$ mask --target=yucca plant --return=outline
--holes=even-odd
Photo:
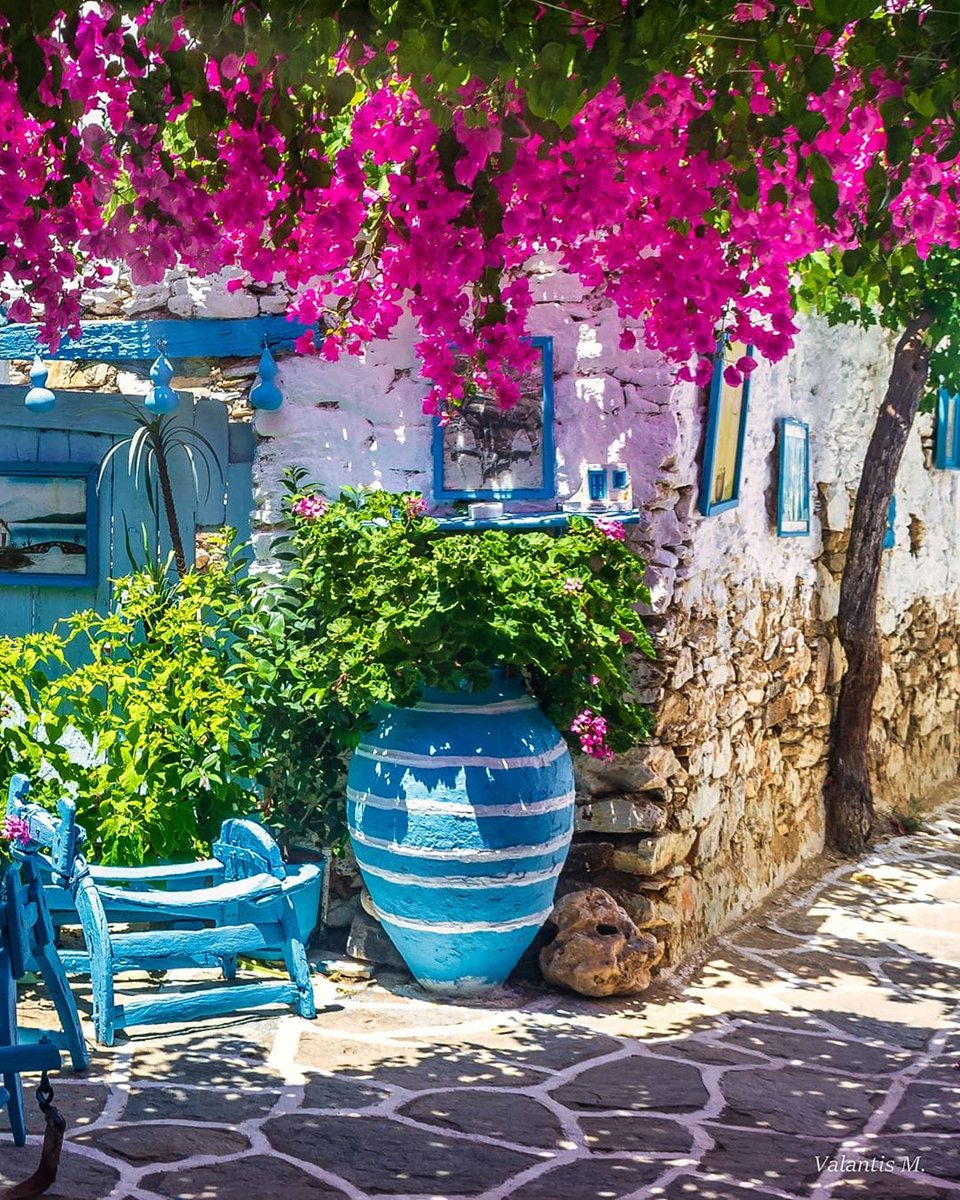
[[[161,503],[169,533],[175,567],[179,577],[183,579],[188,569],[182,533],[176,511],[170,472],[170,461],[173,454],[182,453],[189,465],[196,495],[201,499],[200,466],[205,474],[205,495],[209,494],[215,467],[222,484],[224,479],[223,471],[212,443],[198,430],[178,422],[171,414],[150,415],[132,403],[127,405],[137,426],[135,432],[112,447],[101,462],[98,480],[99,489],[109,464],[126,449],[128,471],[136,486],[143,486],[150,507],[158,521]]]

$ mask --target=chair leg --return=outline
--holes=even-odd
[[[56,1007],[74,1071],[83,1071],[89,1066],[89,1058],[75,1001],[59,957],[50,945],[39,947],[37,952],[45,985]]]
[[[17,1018],[17,998],[16,983],[13,977],[9,955],[5,949],[0,948],[0,1045],[9,1046],[16,1045],[18,1041]],[[26,1141],[23,1088],[21,1078],[18,1072],[3,1073],[3,1085],[7,1095],[6,1103],[15,1146],[23,1146]]]
[[[284,956],[286,967],[292,981],[297,986],[298,996],[295,1003],[298,1014],[308,1020],[317,1016],[305,947],[300,937],[295,911],[291,902],[287,898],[281,920],[284,933]]]

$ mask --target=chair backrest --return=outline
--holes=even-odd
[[[234,818],[226,820],[222,825],[219,839],[213,843],[212,851],[215,858],[224,864],[224,881],[231,881],[247,878],[257,874],[269,874],[279,879],[286,879],[286,871],[279,847],[267,830],[257,822],[247,818]]]
[[[29,841],[25,844],[11,843],[11,850],[15,858],[37,855],[48,862],[53,874],[54,882],[68,888],[85,864],[80,852],[87,839],[86,831],[76,823],[76,804],[66,796],[58,799],[56,816],[37,804],[27,800],[31,785],[26,775],[18,774],[12,778],[8,791],[6,815],[26,822]],[[48,854],[42,854],[44,848],[48,848]]]

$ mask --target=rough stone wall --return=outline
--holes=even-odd
[[[829,722],[844,661],[834,630],[839,584],[859,470],[889,368],[892,346],[883,334],[807,324],[789,361],[754,372],[740,507],[714,518],[699,516],[697,494],[705,416],[703,401],[690,386],[671,386],[669,373],[651,352],[618,350],[621,325],[614,311],[545,261],[534,265],[537,302],[530,331],[554,337],[558,498],[578,490],[586,461],[628,462],[644,519],[632,536],[649,563],[659,660],[637,666],[640,694],[658,713],[652,743],[606,764],[582,762],[579,772],[578,836],[562,886],[568,890],[589,880],[613,891],[637,922],[665,941],[667,964],[674,963],[701,938],[756,903],[823,845],[822,789]],[[879,800],[903,807],[955,772],[960,756],[960,476],[931,470],[932,419],[923,416],[909,444],[898,482],[896,547],[885,554],[880,620],[884,641],[884,676],[876,706],[872,758]],[[280,381],[287,401],[277,413],[257,414],[257,549],[265,566],[279,517],[279,478],[286,465],[301,465],[331,494],[348,482],[431,491],[431,423],[423,414],[412,327],[356,358],[333,365],[316,359],[282,359]],[[810,538],[776,538],[776,421],[787,414],[809,422],[815,504]],[[136,304],[185,316],[243,316],[274,309],[283,297],[227,293],[223,279],[206,290],[183,278]]]
[[[682,533],[679,568],[670,600],[658,613],[660,661],[645,679],[659,718],[655,743],[611,764],[582,768],[581,841],[572,867],[576,877],[606,886],[630,909],[638,924],[665,939],[668,963],[677,961],[697,941],[758,901],[823,845],[822,789],[831,715],[844,663],[834,623],[858,475],[890,365],[891,347],[878,330],[865,334],[810,322],[788,362],[754,372],[740,508],[706,519],[695,511],[705,411],[691,396],[679,410],[677,514]],[[921,416],[901,467],[897,491],[896,547],[885,553],[879,622],[883,637],[884,673],[875,708],[872,761],[877,798],[882,807],[908,809],[934,786],[956,774],[960,753],[960,578],[957,475],[931,470],[932,420]],[[811,425],[811,471],[815,500],[810,538],[780,539],[775,535],[776,421],[790,414]]]

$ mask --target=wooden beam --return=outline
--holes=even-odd
[[[273,352],[293,350],[296,337],[315,327],[289,320],[280,314],[254,318],[178,320],[174,319],[90,321],[81,323],[82,334],[78,340],[64,338],[56,352],[52,353],[38,342],[38,326],[31,324],[9,324],[0,328],[0,361],[31,360],[36,352],[44,359],[88,360],[98,362],[140,362],[153,360],[160,352],[159,341],[166,341],[166,353],[171,360],[190,358],[253,358],[259,356],[265,340]]]

